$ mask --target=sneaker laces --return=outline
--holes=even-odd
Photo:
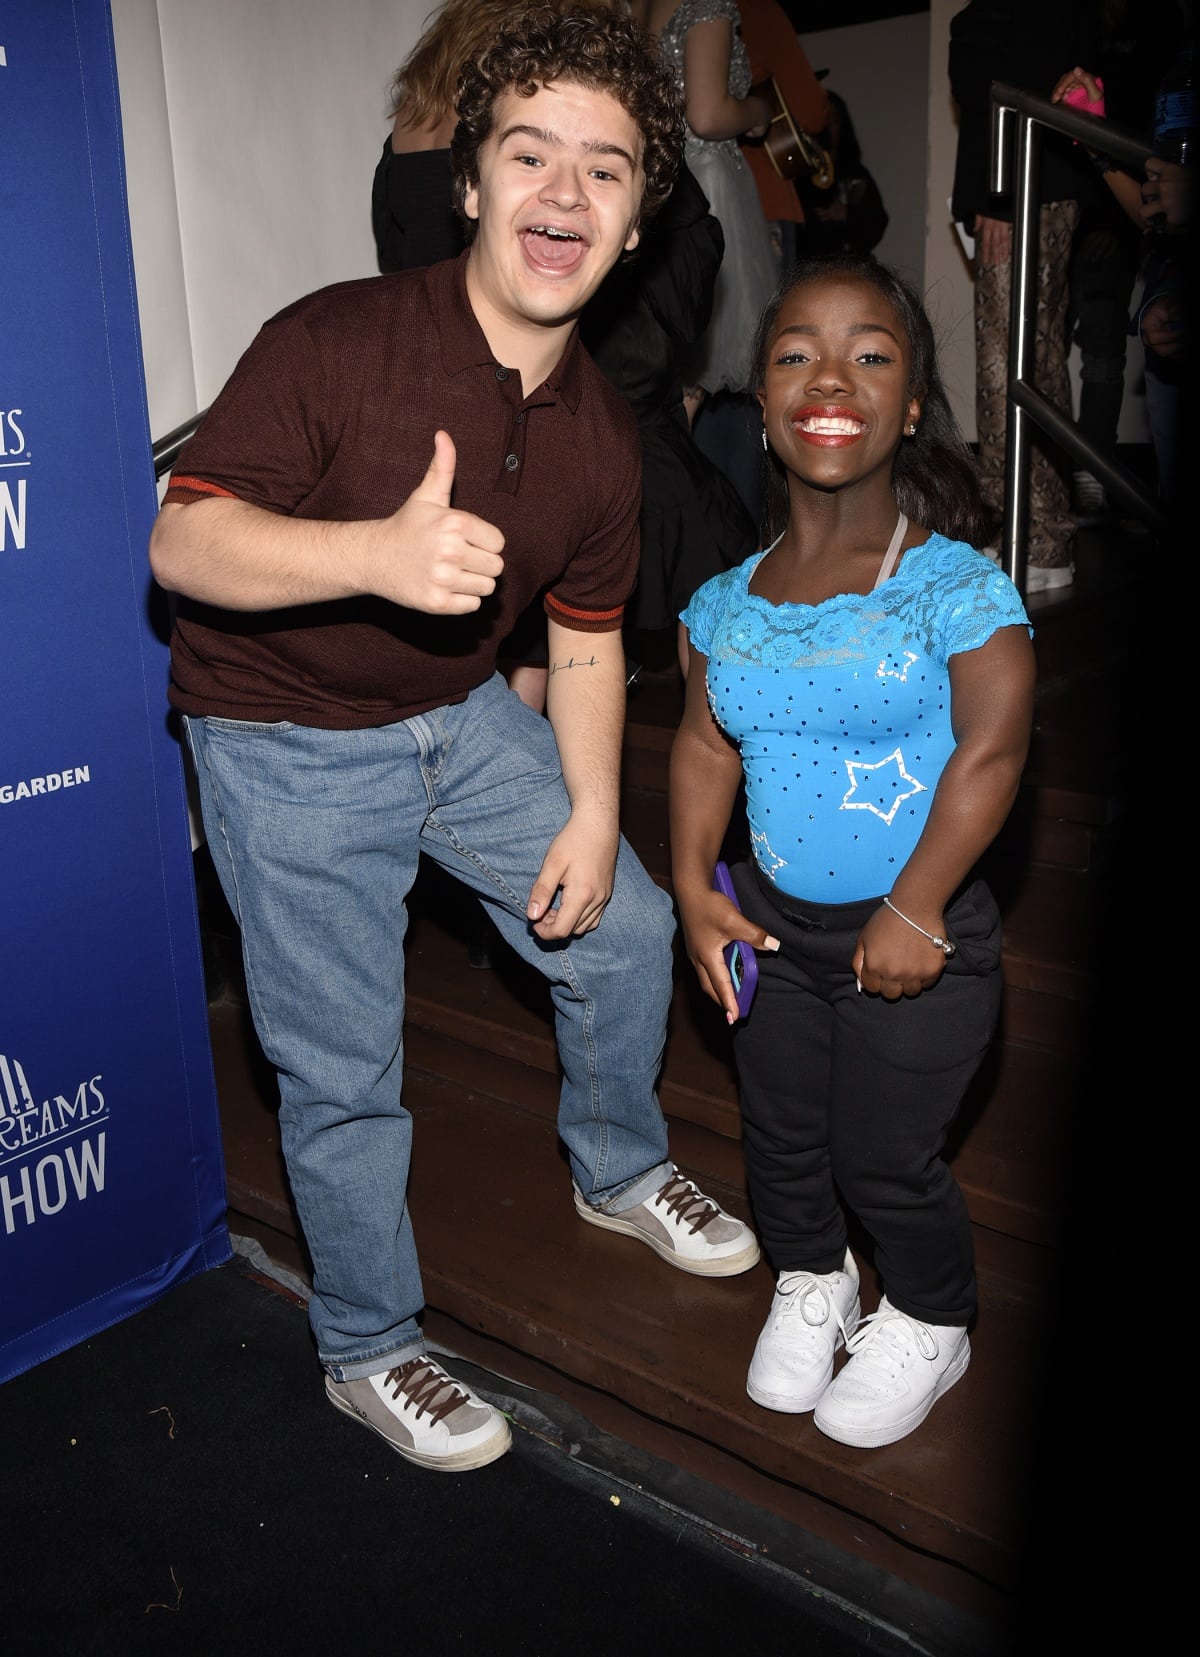
[[[393,1399],[403,1406],[412,1405],[418,1418],[428,1412],[432,1423],[438,1423],[460,1406],[472,1402],[467,1393],[454,1382],[440,1366],[425,1357],[418,1357],[386,1373],[383,1385],[391,1387]]]
[[[781,1274],[776,1292],[775,1323],[777,1328],[785,1324],[794,1325],[797,1317],[814,1330],[824,1325],[832,1314],[844,1338],[849,1341],[843,1316],[834,1303],[828,1287],[828,1279],[839,1273],[819,1275],[806,1272],[785,1273]],[[789,1333],[803,1333],[792,1328]]]
[[[912,1361],[915,1352],[930,1362],[936,1357],[939,1349],[937,1339],[926,1325],[889,1305],[881,1307],[864,1319],[846,1342],[846,1351],[849,1356],[858,1358],[860,1366],[870,1366],[892,1380]]]
[[[699,1233],[715,1219],[721,1217],[721,1210],[697,1188],[695,1183],[677,1170],[656,1194],[654,1200],[655,1205],[665,1208],[676,1223],[689,1225],[693,1235]]]

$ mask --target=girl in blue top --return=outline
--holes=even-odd
[[[912,1431],[967,1368],[976,1294],[969,1213],[942,1153],[948,1128],[996,1030],[1000,996],[1000,918],[991,892],[971,871],[1003,824],[1016,795],[1031,733],[1035,664],[1027,618],[1012,581],[976,549],[985,527],[974,467],[941,385],[930,323],[911,289],[873,258],[850,255],[801,262],[763,316],[756,357],[777,536],[765,551],[703,585],[682,616],[690,647],[686,707],[670,761],[673,878],[688,951],[703,988],[734,1026],[748,1186],[763,1244],[778,1281],[749,1369],[749,1395],[768,1409],[814,1413],[820,1430],[853,1446],[885,1445]],[[732,871],[741,909],[713,889],[713,872],[743,782],[753,857]],[[843,1203],[868,1232],[885,1293],[876,1311],[860,1323],[859,1280]],[[722,950],[735,939],[760,950],[758,993],[742,1021]],[[844,1341],[851,1358],[833,1379],[834,1353]]]

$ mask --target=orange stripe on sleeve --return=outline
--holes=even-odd
[[[548,614],[579,631],[611,631],[620,626],[624,615],[624,605],[601,611],[576,609],[561,602],[551,594],[546,594],[544,601],[544,608]]]
[[[186,475],[172,474],[164,499],[169,499],[175,490],[193,495],[198,494],[234,499],[238,498],[233,491],[206,480]]]

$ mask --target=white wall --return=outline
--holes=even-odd
[[[152,438],[159,439],[197,412],[179,223],[156,0],[113,0],[111,9],[118,67],[129,207]]]
[[[156,439],[211,401],[262,322],[289,301],[326,283],[376,272],[369,208],[372,174],[389,126],[385,110],[391,77],[420,33],[432,0],[111,0],[125,130],[135,259]],[[187,409],[172,362],[194,363],[194,391]]]

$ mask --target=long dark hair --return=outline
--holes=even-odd
[[[870,255],[842,254],[800,260],[780,285],[760,318],[755,341],[755,384],[764,385],[767,352],[778,312],[789,294],[801,286],[832,274],[844,274],[872,284],[894,309],[907,335],[911,353],[912,393],[922,398],[922,413],[915,435],[902,440],[893,461],[892,484],[899,508],[911,520],[950,538],[981,547],[988,542],[992,522],[980,494],[975,460],[950,407],[939,370],[933,329],[918,295],[899,274]],[[772,452],[768,452],[763,545],[769,545],[788,523],[786,471]]]

